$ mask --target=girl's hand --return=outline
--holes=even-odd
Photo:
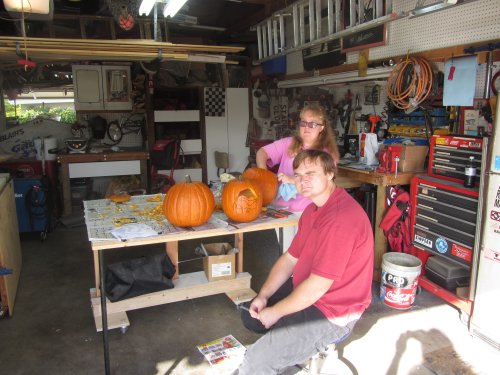
[[[295,183],[294,178],[283,173],[278,173],[277,177],[280,182],[283,183],[288,183],[293,184]]]

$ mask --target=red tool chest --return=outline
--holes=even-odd
[[[466,189],[461,183],[454,182],[423,175],[418,175],[412,179],[410,196],[412,201],[411,227],[412,245],[436,255],[443,256],[463,266],[471,268],[475,238],[479,193],[478,188]]]
[[[434,135],[431,139],[429,156],[428,171],[429,176],[456,182],[463,183],[465,175],[465,166],[468,161],[470,156],[474,156],[476,169],[476,185],[479,185],[479,178],[481,175],[481,168],[483,139],[478,137],[454,136]]]

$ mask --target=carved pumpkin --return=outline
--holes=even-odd
[[[278,180],[276,175],[272,172],[266,169],[252,167],[244,171],[242,176],[244,180],[249,180],[255,182],[260,188],[262,192],[263,198],[263,206],[266,206],[271,203],[274,199],[277,193],[278,189]]]
[[[262,208],[262,195],[259,187],[254,182],[246,180],[230,180],[224,187],[222,194],[222,208],[227,217],[238,222],[249,222],[255,220],[260,215]]]
[[[213,194],[207,185],[202,182],[192,182],[187,174],[186,182],[173,185],[168,191],[164,199],[163,206],[163,212],[165,216],[171,224],[182,227],[198,226],[206,223],[212,214],[215,208],[215,202]]]

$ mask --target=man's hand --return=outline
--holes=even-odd
[[[264,325],[266,329],[268,329],[276,323],[282,316],[272,307],[268,307],[261,310],[258,315],[258,318],[263,325]]]
[[[257,319],[259,319],[259,314],[267,305],[267,298],[263,297],[264,296],[257,295],[257,296],[252,302],[249,308],[249,312],[252,318]]]

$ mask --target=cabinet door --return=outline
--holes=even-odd
[[[109,110],[132,110],[131,89],[130,67],[116,66],[102,66],[103,92],[104,109]]]
[[[102,110],[103,108],[101,70],[101,66],[91,65],[87,66],[83,65],[74,65],[72,68],[73,72],[74,100],[75,110]]]

